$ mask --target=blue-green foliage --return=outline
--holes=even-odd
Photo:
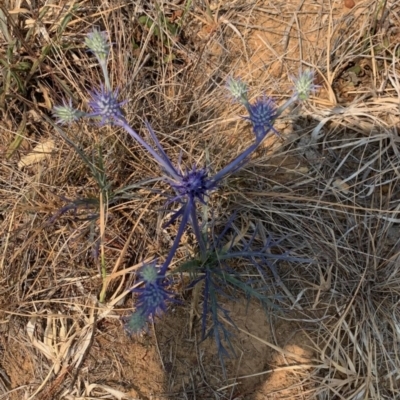
[[[176,271],[188,273],[192,280],[191,287],[201,284],[203,299],[202,328],[202,339],[213,336],[215,340],[222,366],[224,366],[223,360],[233,348],[231,344],[232,329],[235,325],[227,310],[222,307],[221,300],[234,300],[240,294],[249,300],[254,299],[259,301],[265,309],[276,309],[271,296],[271,287],[279,282],[276,263],[280,261],[291,262],[312,262],[312,260],[300,258],[291,254],[282,247],[284,237],[277,241],[270,237],[263,241],[257,230],[239,235],[234,233],[233,227],[236,223],[234,214],[226,223],[220,235],[214,235],[208,240],[206,252],[193,259],[182,264]],[[241,265],[246,265],[247,273],[247,278],[236,270],[235,266],[239,261]],[[232,238],[227,241],[228,235]]]

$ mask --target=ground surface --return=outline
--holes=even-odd
[[[1,102],[0,243],[0,399],[250,399],[400,399],[400,365],[398,349],[400,338],[399,184],[400,5],[395,1],[330,1],[326,0],[126,2],[75,1],[39,3],[8,0],[0,9]],[[175,282],[180,300],[141,337],[128,337],[121,320],[135,305],[128,289],[134,284],[134,274],[144,258],[165,256],[175,228],[163,229],[162,203],[151,184],[134,189],[126,199],[108,205],[106,218],[90,218],[99,211],[88,199],[98,199],[98,187],[85,165],[45,118],[54,104],[59,104],[67,87],[78,104],[86,104],[88,82],[96,81],[100,74],[79,44],[95,24],[108,31],[113,40],[112,79],[121,89],[121,95],[131,99],[125,110],[135,127],[148,117],[170,154],[184,153],[184,158],[210,156],[221,166],[252,141],[241,109],[227,97],[224,83],[228,75],[239,76],[249,84],[253,97],[265,92],[281,104],[291,95],[291,77],[306,67],[313,69],[320,88],[303,107],[294,108],[275,123],[284,140],[270,137],[245,170],[225,185],[212,199],[216,214],[238,212],[242,231],[255,224],[270,234],[288,237],[286,244],[314,263],[278,263],[279,281],[272,276],[269,283],[277,308],[266,312],[257,301],[226,296],[222,304],[236,324],[232,341],[234,354],[225,360],[225,377],[212,338],[201,341],[198,314],[202,301],[182,282]],[[123,187],[154,176],[155,167],[125,135],[108,127],[100,129],[89,125],[65,129],[66,135],[95,159],[100,135],[105,142],[104,168],[112,174],[114,187]],[[93,261],[94,238],[104,232],[102,243],[109,279],[105,304],[98,301],[102,283],[97,262]],[[182,30],[177,33],[166,27],[163,40],[155,27],[138,23],[142,15],[165,17],[171,25],[183,20]],[[193,251],[189,234],[177,257],[176,265]],[[70,199],[87,199],[60,213]]]

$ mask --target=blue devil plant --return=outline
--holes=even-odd
[[[128,123],[122,110],[125,101],[119,99],[119,91],[111,87],[107,66],[107,62],[111,47],[104,32],[95,30],[86,37],[85,44],[98,60],[105,80],[97,90],[91,91],[90,112],[84,112],[73,108],[71,101],[66,101],[60,106],[54,107],[54,114],[60,124],[72,123],[82,118],[93,118],[101,125],[111,125],[121,127],[138,143],[139,143],[158,164],[163,173],[164,180],[170,184],[171,192],[168,196],[168,204],[175,203],[179,205],[168,224],[180,221],[172,246],[163,264],[158,267],[155,262],[143,266],[139,273],[142,286],[132,291],[137,295],[136,311],[124,319],[126,329],[131,334],[139,333],[145,329],[147,322],[166,310],[167,303],[173,299],[173,294],[167,290],[168,282],[166,277],[169,267],[187,227],[191,226],[199,247],[199,263],[196,267],[196,273],[200,275],[194,282],[204,281],[203,336],[207,336],[206,331],[206,317],[210,312],[214,327],[208,334],[212,331],[219,348],[223,354],[221,330],[225,339],[229,336],[227,331],[222,329],[218,319],[218,310],[227,317],[227,313],[218,305],[217,296],[226,284],[240,289],[247,294],[262,300],[264,296],[260,295],[258,291],[251,289],[251,285],[245,284],[231,271],[220,265],[226,265],[227,259],[245,258],[251,261],[261,272],[263,264],[271,267],[270,258],[284,258],[289,261],[305,261],[295,258],[291,259],[287,254],[266,257],[265,245],[270,246],[270,242],[256,250],[252,249],[252,243],[243,244],[241,251],[223,250],[219,245],[212,247],[199,221],[198,205],[205,206],[211,193],[218,188],[221,181],[244,166],[252,154],[270,133],[279,134],[273,127],[275,120],[294,102],[308,99],[310,93],[317,88],[313,83],[314,74],[309,69],[294,80],[294,95],[278,109],[273,100],[264,95],[251,102],[248,97],[248,86],[240,79],[228,78],[227,87],[234,100],[242,104],[249,114],[244,118],[252,124],[254,139],[252,144],[220,170],[212,174],[209,169],[196,164],[184,169],[180,164],[172,162],[158,140],[150,124],[146,122],[146,127],[153,143],[152,145],[140,136]],[[180,271],[187,269],[185,263]],[[216,267],[215,257],[219,259]],[[209,261],[214,256],[213,262]]]
[[[244,232],[241,227],[239,234],[235,228],[237,215],[232,215],[224,225],[224,229],[218,235],[212,234],[207,244],[206,253],[185,262],[177,268],[177,272],[186,272],[191,278],[191,287],[200,287],[203,300],[203,308],[201,318],[201,338],[213,337],[216,344],[221,365],[224,371],[224,357],[234,352],[230,339],[232,335],[230,328],[235,325],[226,309],[222,307],[220,299],[225,298],[233,299],[236,294],[249,298],[257,299],[265,309],[277,308],[270,300],[268,293],[271,289],[268,283],[268,268],[275,280],[276,284],[280,282],[276,267],[276,263],[282,260],[286,262],[311,262],[311,260],[298,258],[291,255],[287,251],[282,251],[284,238],[278,240],[268,237],[264,240],[259,240],[260,235],[257,228]],[[246,277],[238,272],[232,267],[238,260],[245,261],[247,271]],[[238,226],[244,226],[239,221]]]

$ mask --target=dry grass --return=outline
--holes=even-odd
[[[15,0],[8,0],[0,9],[0,112],[1,118],[0,225],[0,399],[178,398],[315,399],[400,399],[400,335],[399,150],[399,68],[400,7],[396,1],[359,1],[350,12],[338,1],[277,1],[273,3],[259,0],[155,2],[95,1],[36,2],[36,8]],[[199,347],[191,358],[179,360],[169,337],[175,328],[185,352],[185,332],[192,329],[189,300],[160,323],[160,331],[135,344],[126,337],[119,319],[133,307],[128,289],[134,284],[134,272],[146,258],[165,257],[174,236],[174,227],[161,228],[168,215],[164,212],[157,166],[122,130],[82,123],[65,129],[62,137],[51,122],[51,108],[71,96],[76,107],[86,108],[89,90],[100,82],[100,71],[81,43],[93,25],[105,29],[114,45],[110,66],[112,85],[121,88],[121,97],[130,99],[124,110],[133,127],[146,137],[142,121],[149,120],[171,158],[208,163],[216,171],[252,142],[248,124],[239,117],[243,111],[227,99],[223,83],[229,74],[240,75],[249,82],[254,96],[264,91],[276,97],[278,104],[290,95],[290,74],[296,74],[301,64],[316,69],[321,89],[304,108],[296,108],[276,124],[286,140],[282,143],[270,140],[245,169],[227,181],[210,201],[219,219],[237,211],[244,225],[260,226],[264,232],[287,237],[285,244],[317,262],[309,265],[279,265],[280,281],[272,284],[281,313],[268,319],[272,327],[270,338],[246,329],[257,326],[257,320],[241,325],[238,347],[251,336],[251,346],[263,355],[255,371],[243,374],[247,352],[243,352],[239,364],[231,363],[230,380],[224,383],[215,371],[212,356]],[[64,138],[68,138],[98,166],[101,145],[106,178],[117,197],[104,198],[92,171]],[[170,28],[144,27],[137,19],[143,15],[183,26],[177,36]],[[92,253],[98,251],[104,258],[107,272],[106,301],[102,305],[98,300],[102,287],[101,266]],[[298,334],[297,345],[309,352],[299,356],[277,330]],[[175,266],[195,250],[188,234],[178,252]],[[149,349],[154,350],[155,357],[146,359]],[[187,295],[181,287],[176,286],[183,299]]]

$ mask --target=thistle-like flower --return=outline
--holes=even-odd
[[[143,265],[139,275],[145,285],[141,288],[133,289],[133,293],[138,293],[137,307],[146,318],[153,318],[157,315],[159,315],[166,310],[166,302],[172,299],[172,294],[165,289],[166,283],[164,275],[160,275],[154,263],[150,264]]]
[[[147,322],[152,320],[166,310],[166,301],[170,300],[173,301],[173,294],[165,290],[166,282],[163,274],[159,272],[154,263],[143,265],[140,271],[139,275],[144,285],[142,288],[136,288],[131,291],[139,295],[136,304],[136,310],[128,316],[122,318],[125,329],[129,335],[137,335],[147,330]]]
[[[126,101],[119,102],[117,99],[118,97],[118,90],[113,91],[106,88],[102,84],[100,90],[91,92],[92,99],[89,102],[89,106],[92,108],[93,112],[87,115],[90,117],[101,117],[100,125],[111,123],[115,120],[123,119],[123,114],[121,108],[126,102]]]
[[[194,200],[198,200],[205,205],[205,198],[212,189],[209,182],[207,170],[204,168],[197,168],[196,164],[191,169],[186,171],[186,173],[180,175],[178,180],[169,180],[170,184],[176,190],[177,195],[172,201],[179,200],[184,198],[193,200],[194,205]]]
[[[130,336],[134,335],[138,335],[146,330],[148,320],[148,316],[146,315],[145,310],[138,308],[133,313],[128,316],[122,318],[123,324],[124,322],[124,327],[127,332]]]
[[[226,84],[227,88],[234,99],[244,105],[248,105],[248,90],[247,86],[242,80],[229,77]]]
[[[105,87],[109,90],[111,90],[111,85],[108,73],[107,66],[107,59],[110,52],[111,47],[108,41],[106,33],[99,31],[95,29],[95,30],[88,34],[85,40],[85,43],[89,50],[93,52],[99,63],[102,70],[105,82]]]
[[[63,124],[69,124],[75,122],[87,114],[83,112],[78,110],[77,110],[72,107],[72,103],[71,98],[68,102],[64,101],[62,106],[55,106],[53,109],[53,114],[57,119],[56,123]]]
[[[294,94],[297,99],[303,101],[308,99],[311,93],[315,92],[319,87],[319,85],[313,85],[314,79],[314,71],[307,69],[300,74],[298,78],[292,78],[294,85],[294,89],[295,93]]]
[[[85,39],[85,43],[87,47],[91,50],[98,60],[100,64],[105,63],[109,54],[110,50],[110,45],[106,33],[99,31],[96,29],[89,33]]]
[[[276,135],[279,136],[278,132],[273,129],[273,124],[277,116],[276,109],[275,105],[272,99],[268,98],[264,95],[264,96],[257,98],[255,102],[252,104],[249,103],[246,107],[249,113],[249,117],[244,117],[252,122],[253,127],[253,131],[258,141],[262,140],[267,134],[272,129]]]

